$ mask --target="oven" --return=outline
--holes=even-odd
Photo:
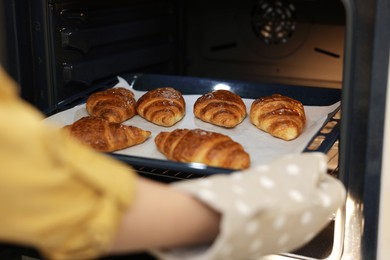
[[[119,76],[142,91],[152,86],[181,83],[184,94],[200,93],[213,87],[216,83],[232,84],[243,97],[250,98],[258,92],[265,93],[278,91],[303,100],[306,105],[329,105],[341,100],[341,109],[331,113],[323,127],[314,135],[304,151],[321,150],[329,157],[328,172],[343,181],[347,189],[347,199],[345,205],[335,216],[334,220],[315,238],[305,246],[288,254],[267,256],[263,259],[388,259],[390,254],[384,241],[389,237],[390,230],[385,231],[389,197],[384,188],[389,186],[389,173],[385,172],[389,146],[384,122],[389,120],[386,108],[389,68],[389,46],[390,4],[385,0],[223,0],[206,1],[168,0],[1,0],[0,55],[2,64],[20,85],[22,97],[49,116],[83,103],[88,95],[100,89],[116,86]],[[163,182],[205,177],[216,172],[231,172],[226,170],[178,165],[167,161],[112,154],[116,158],[132,166],[142,175]],[[20,256],[33,257],[32,252],[20,249]],[[124,259],[136,259],[141,256],[131,255]]]

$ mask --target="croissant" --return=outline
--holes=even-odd
[[[167,157],[167,159],[180,162],[196,162],[205,164],[209,166],[234,169],[244,169],[250,167],[250,157],[249,155],[240,144],[234,141],[229,137],[219,133],[207,131],[199,129],[190,130],[188,129],[177,129],[171,132],[160,132],[155,138],[155,143],[159,151]]]
[[[127,89],[119,87],[120,88],[113,88],[94,93],[88,97],[86,104],[86,108],[89,115],[101,117],[111,122],[115,122],[120,123],[125,121],[131,118],[136,115],[136,110],[135,105],[136,103],[133,92]]]
[[[185,100],[180,92],[170,87],[166,87],[164,88],[159,88],[149,91],[139,98],[136,104],[137,113],[142,117],[147,120],[157,125],[164,126],[171,126],[175,124],[183,118],[185,114]]]
[[[302,132],[306,123],[306,118],[304,108],[301,102],[279,94],[274,94],[274,95],[257,99],[252,103],[250,111],[250,121],[258,128],[274,136],[287,141],[297,138]]]
[[[198,98],[194,104],[194,115],[198,118],[206,122],[216,125],[228,128],[232,128],[239,124],[243,121],[246,116],[246,107],[240,96],[239,96],[232,92],[225,90],[218,90],[213,92],[205,94]]]
[[[132,146],[142,143],[151,135],[151,132],[132,126],[127,126],[120,123],[110,122],[102,118],[98,117],[87,116],[80,119],[70,125],[64,126],[65,131],[85,145],[89,146],[98,151],[103,152],[110,152],[123,149]]]

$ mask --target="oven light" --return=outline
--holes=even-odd
[[[225,84],[219,83],[220,84],[216,84],[213,88],[215,91],[218,90],[230,90],[231,88],[230,86]]]
[[[197,163],[193,162],[194,163],[189,163],[189,167],[199,169],[206,169],[207,165],[201,163]]]

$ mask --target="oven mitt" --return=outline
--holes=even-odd
[[[292,251],[307,243],[330,222],[338,208],[343,205],[346,193],[343,184],[335,178],[327,174],[327,160],[325,155],[321,153],[305,153],[297,155],[290,155],[281,158],[269,164],[255,166],[251,169],[226,175],[216,175],[206,178],[182,181],[172,184],[174,188],[189,193],[221,214],[220,232],[214,242],[208,245],[152,251],[159,259],[188,259],[195,260],[232,259],[236,260]]]

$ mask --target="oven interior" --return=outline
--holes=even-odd
[[[65,106],[72,106],[81,102],[83,97],[108,84],[113,84],[116,76],[131,73],[186,76],[257,82],[288,85],[292,88],[300,86],[337,90],[342,89],[345,40],[346,15],[343,3],[339,0],[318,1],[314,0],[218,0],[211,1],[149,0],[112,0],[108,2],[99,0],[48,0],[18,1],[3,1],[3,10],[11,10],[11,15],[5,17],[9,55],[6,61],[6,66],[22,87],[22,96],[45,113],[49,115],[59,111]],[[337,259],[342,254],[343,232],[343,213],[337,213],[333,221],[310,243],[293,253],[269,257],[273,259]],[[131,164],[140,174],[164,182],[170,182],[183,179],[207,177],[200,172],[167,170],[163,168]],[[327,151],[329,162],[329,174],[338,177],[338,141],[337,137]],[[327,133],[341,120],[338,112],[320,132]],[[323,140],[315,138],[309,147],[318,147]],[[117,159],[127,160],[117,155]]]
[[[21,83],[24,97],[44,111],[55,106],[70,96],[76,95],[85,90],[89,90],[100,83],[119,74],[127,72],[182,75],[267,82],[330,88],[341,88],[343,68],[345,25],[346,21],[344,7],[340,0],[321,1],[307,0],[287,0],[273,1],[269,0],[187,1],[170,0],[120,1],[61,1],[57,0],[19,1],[5,1],[5,10],[14,11],[14,17],[6,15],[9,58],[8,66]],[[29,76],[20,79],[21,74]]]

